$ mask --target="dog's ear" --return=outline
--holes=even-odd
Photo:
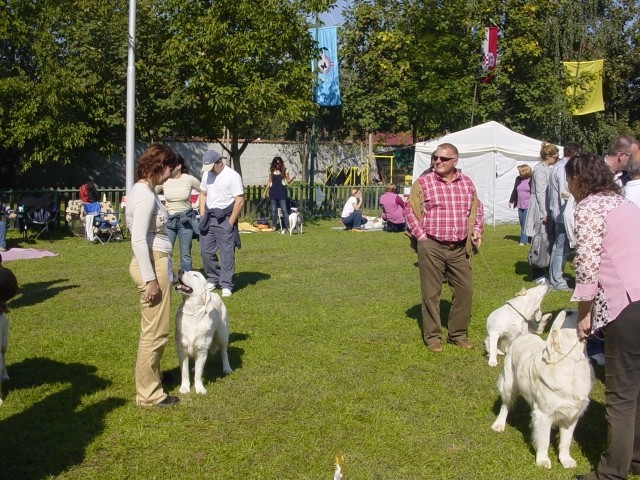
[[[548,337],[545,350],[543,351],[542,358],[545,363],[554,363],[558,361],[561,354],[560,350],[559,333],[557,329],[552,329]]]
[[[525,296],[527,293],[527,289],[524,287],[522,287],[522,288],[519,292],[514,295],[518,296]]]

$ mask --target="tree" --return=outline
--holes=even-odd
[[[267,0],[260,2],[245,0],[224,0],[213,3],[181,0],[165,0],[165,15],[171,19],[172,30],[171,37],[165,45],[167,61],[173,66],[180,81],[181,97],[184,101],[182,114],[190,120],[181,126],[184,135],[213,139],[221,143],[223,126],[230,132],[230,146],[224,146],[233,160],[233,167],[241,174],[240,157],[249,142],[259,137],[268,137],[271,131],[285,128],[288,123],[297,121],[309,115],[314,107],[311,98],[312,75],[310,66],[314,53],[313,43],[308,32],[309,24],[305,17],[311,8],[325,8],[329,2],[291,2],[287,0]]]
[[[0,71],[0,164],[2,183],[11,184],[12,175],[17,170],[25,170],[31,165],[51,160],[68,163],[80,152],[86,149],[105,152],[114,150],[114,143],[122,137],[123,115],[119,99],[123,96],[126,48],[125,26],[121,0],[62,0],[58,2],[37,2],[22,0],[9,0],[0,7]]]

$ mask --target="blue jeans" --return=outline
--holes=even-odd
[[[360,210],[356,210],[350,214],[346,217],[342,217],[342,221],[348,231],[349,230],[354,228],[358,229],[362,226],[362,213]]]
[[[287,208],[287,203],[286,199],[270,199],[270,205],[272,225],[274,228],[279,225],[278,218],[277,209],[280,208],[282,212],[283,218],[283,228],[288,230],[289,226],[289,214]]]
[[[6,248],[6,236],[7,226],[6,221],[0,221],[0,248]]]
[[[178,238],[180,259],[180,269],[186,271],[192,271],[192,260],[191,251],[193,235],[193,230],[191,224],[185,225],[185,223],[177,222],[177,228],[166,228],[168,236],[173,248],[176,238]]]
[[[568,242],[566,236],[566,230],[563,223],[554,222],[554,237],[555,239],[552,248],[549,269],[549,277],[551,289],[568,288],[566,281],[563,277],[564,269],[568,254]]]
[[[520,243],[523,244],[527,244],[529,240],[528,241],[528,237],[525,233],[525,226],[527,211],[529,209],[524,209],[518,208],[518,217],[521,228],[520,239]]]

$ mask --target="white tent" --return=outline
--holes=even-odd
[[[494,225],[505,223],[518,223],[517,210],[509,208],[509,199],[518,173],[517,166],[527,163],[533,169],[540,159],[541,140],[536,140],[515,132],[496,122],[492,121],[450,134],[436,140],[416,144],[413,173],[414,180],[430,166],[430,156],[439,144],[447,142],[456,146],[460,152],[457,167],[474,182],[478,195],[484,206],[485,216],[485,223]]]

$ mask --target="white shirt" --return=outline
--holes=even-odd
[[[221,172],[217,175],[212,172],[204,172],[199,189],[206,192],[206,207],[210,210],[216,208],[224,209],[235,201],[234,197],[239,196],[243,196],[244,190],[242,180],[240,176],[236,171],[226,165]]]
[[[628,181],[624,189],[624,196],[628,199],[632,201],[637,205],[640,206],[640,179],[635,179],[637,180],[632,180]]]
[[[167,219],[167,214],[156,194],[144,183],[135,183],[127,197],[126,218],[126,224],[131,233],[131,244],[134,255],[138,262],[143,280],[147,282],[156,279],[155,272],[151,262],[149,251],[152,250],[171,254],[172,246],[168,238],[165,226]]]
[[[351,196],[347,201],[344,206],[343,209],[341,216],[343,218],[345,218],[355,211],[355,205],[356,207],[358,201],[357,200],[355,196]]]

